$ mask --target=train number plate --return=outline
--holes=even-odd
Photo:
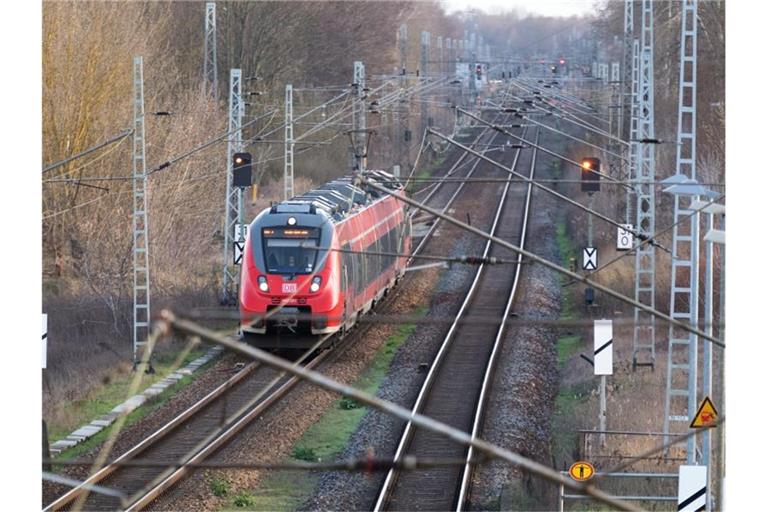
[[[283,283],[282,286],[282,292],[285,293],[296,293],[297,289],[297,284],[295,283]]]

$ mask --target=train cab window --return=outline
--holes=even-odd
[[[309,274],[316,270],[315,268],[318,250],[318,239],[300,239],[266,238],[264,241],[264,250],[268,273],[281,274]]]

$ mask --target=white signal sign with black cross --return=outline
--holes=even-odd
[[[613,375],[613,335],[612,320],[594,320],[594,375]]]
[[[596,247],[585,247],[583,250],[582,268],[586,271],[592,271],[597,270],[598,264],[598,253]]]
[[[707,499],[707,466],[701,465],[681,465],[679,468],[677,510],[680,512],[691,512],[705,510]]]
[[[617,250],[629,250],[632,248],[633,238],[632,232],[633,228],[633,224],[625,224],[617,228]]]
[[[236,266],[241,264],[242,262],[245,244],[245,241],[233,241],[233,247],[234,265]]]

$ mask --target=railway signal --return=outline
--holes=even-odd
[[[252,182],[252,158],[251,153],[243,152],[233,154],[233,186],[241,188],[245,188],[251,186]]]
[[[581,191],[584,192],[592,193],[600,191],[600,161],[598,158],[590,157],[586,157],[582,159],[581,166]]]

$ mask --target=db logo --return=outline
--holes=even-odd
[[[285,293],[296,293],[297,289],[297,284],[295,283],[283,283],[282,286],[282,292]]]

